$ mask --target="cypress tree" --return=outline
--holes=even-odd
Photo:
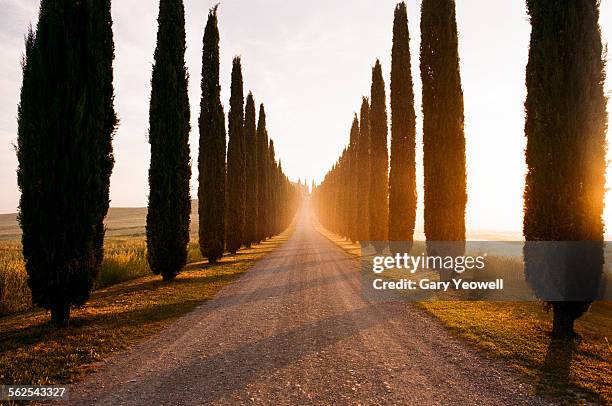
[[[389,181],[389,235],[390,247],[393,252],[408,252],[411,248],[416,219],[417,194],[416,189],[416,160],[415,156],[416,140],[416,121],[414,105],[414,97],[411,70],[407,14],[405,1],[396,5],[394,18],[391,75],[391,151]]]
[[[369,234],[370,215],[369,210],[370,180],[370,140],[369,101],[367,97],[363,97],[360,112],[360,119],[358,149],[358,163],[359,161],[358,176],[357,213],[359,224],[357,238],[360,242],[364,243],[370,239]]]
[[[250,91],[246,99],[245,113],[245,125],[244,129],[246,153],[246,189],[245,236],[244,243],[248,248],[253,243],[258,242],[257,235],[258,213],[258,194],[257,141],[256,118],[255,104],[253,96]]]
[[[268,205],[267,209],[268,217],[266,223],[266,235],[268,238],[274,235],[277,212],[277,193],[276,182],[277,184],[276,171],[277,165],[275,156],[274,141],[270,138],[268,148],[268,169],[267,167],[268,175]]]
[[[235,57],[233,61],[231,85],[230,110],[228,115],[229,127],[227,180],[228,190],[227,197],[228,217],[226,238],[227,250],[233,254],[240,248],[244,239],[245,220],[246,174],[245,146],[244,135],[244,108],[243,83],[240,57]]]
[[[420,67],[423,87],[422,92],[424,167],[424,209],[425,233],[427,241],[465,241],[465,207],[467,202],[463,96],[459,68],[458,43],[454,0],[423,0],[421,8],[421,34]],[[452,251],[463,251],[462,244],[454,243]],[[432,254],[433,247],[428,243],[428,253]]]
[[[154,58],[149,124],[149,142],[151,146],[151,160],[149,174],[149,183],[150,189],[146,228],[148,261],[153,273],[162,275],[164,280],[171,280],[183,269],[187,259],[187,246],[189,242],[190,208],[191,209],[189,184],[191,175],[189,145],[190,113],[187,89],[188,81],[184,58],[185,54],[185,29],[184,8],[182,0],[161,0],[159,10],[157,42]]]
[[[346,187],[347,175],[346,177],[347,150],[346,146],[339,157],[337,169],[337,184],[338,206],[338,219],[339,223],[336,231],[345,238],[348,234],[348,211],[347,209],[349,196],[348,195],[348,191]]]
[[[370,119],[370,192],[369,196],[370,228],[370,240],[375,242],[375,248],[379,254],[385,248],[388,235],[388,176],[387,119],[385,89],[381,65],[378,59],[372,71]]]
[[[114,55],[110,1],[90,1],[78,2],[42,0],[36,31],[29,30],[23,64],[23,79],[18,115],[18,184],[21,191],[19,214],[25,263],[33,303],[51,311],[52,321],[61,325],[68,324],[71,306],[83,304],[87,300],[103,254],[104,220],[109,204],[109,180],[113,165],[112,138],[117,122],[113,106],[113,81],[112,62]]]
[[[203,40],[203,50],[200,111],[199,124],[199,158],[198,162],[199,174],[198,182],[199,244],[202,255],[213,263],[222,257],[225,246],[225,201],[226,179],[226,147],[225,120],[223,108],[220,97],[219,68],[219,35],[217,15],[217,5],[209,12]]]
[[[566,1],[528,0],[527,4],[532,27],[526,82],[527,88],[525,133],[527,137],[526,160],[528,169],[524,195],[524,216],[523,231],[526,241],[593,241],[575,249],[570,249],[563,253],[565,263],[560,266],[544,266],[536,245],[525,244],[525,270],[527,279],[539,294],[543,286],[552,285],[564,292],[580,289],[584,295],[576,301],[552,302],[553,314],[553,338],[566,340],[572,337],[574,321],[588,309],[590,302],[585,294],[596,295],[604,261],[602,244],[604,227],[602,216],[605,190],[607,111],[603,85],[605,77],[601,34],[599,26],[599,2],[595,0]],[[554,258],[546,257],[543,262],[558,263],[556,253],[552,249]]]
[[[350,132],[349,157],[349,178],[347,179],[349,191],[349,206],[348,210],[349,226],[348,235],[352,241],[358,241],[358,231],[360,220],[358,217],[358,185],[359,169],[360,163],[358,159],[359,124],[359,122],[356,114],[355,113]]]
[[[269,174],[267,169],[269,164],[268,143],[268,136],[266,126],[266,117],[264,105],[260,104],[257,129],[257,169],[258,173],[257,180],[258,189],[257,196],[258,207],[257,228],[257,240],[262,241],[266,239],[267,235],[267,222],[269,215],[268,209],[269,193]]]
[[[279,234],[282,230],[282,220],[284,209],[285,203],[283,191],[283,179],[282,164],[280,158],[279,158],[277,166],[275,168],[275,185],[276,203],[274,221],[273,234],[275,235]]]

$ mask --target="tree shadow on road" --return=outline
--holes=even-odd
[[[147,394],[158,403],[171,402],[178,388],[197,388],[194,394],[200,403],[207,404],[214,403],[236,390],[241,389],[260,378],[310,355],[315,354],[339,342],[353,337],[377,325],[386,323],[395,316],[390,313],[372,310],[372,304],[357,309],[329,317],[310,323],[301,325],[295,329],[256,341],[247,342],[230,350],[194,359],[187,363],[168,369],[161,375],[158,370],[153,377],[142,376],[143,379],[152,379],[159,383],[154,392]],[[121,386],[121,392],[138,391],[138,381]]]

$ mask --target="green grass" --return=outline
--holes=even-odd
[[[94,292],[91,298],[83,307],[72,311],[70,326],[58,329],[50,324],[48,312],[36,309],[0,318],[0,384],[47,384],[72,382],[81,378],[91,369],[91,364],[106,358],[113,353],[161,330],[174,320],[215,295],[223,287],[245,272],[260,258],[284,242],[292,230],[288,230],[281,235],[249,249],[240,250],[236,256],[225,256],[217,265],[210,265],[204,262],[192,262],[174,281],[164,282],[157,276],[145,276]],[[117,261],[140,261],[134,252],[139,252],[134,246],[122,253],[117,250]]]
[[[436,301],[418,302],[419,307],[441,322],[449,331],[474,345],[477,350],[488,356],[501,358],[535,384],[538,393],[554,396],[570,404],[582,404],[586,401],[612,405],[612,318],[612,302],[595,302],[589,312],[576,321],[575,329],[582,339],[567,347],[550,341],[552,312],[547,312],[541,302]],[[360,247],[318,225],[320,232],[347,252],[357,257],[361,255]],[[488,258],[495,272],[510,269],[516,273],[516,267],[521,265],[519,261],[505,258]]]

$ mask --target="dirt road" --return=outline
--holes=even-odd
[[[310,213],[303,210],[293,235],[285,244],[262,260],[242,278],[222,290],[215,299],[204,304],[172,325],[165,331],[107,362],[84,382],[72,387],[71,404],[120,405],[234,404],[239,403],[280,404],[458,404],[489,405],[547,404],[544,400],[534,397],[532,388],[499,362],[486,359],[476,354],[471,347],[452,337],[435,321],[407,303],[370,303],[361,297],[358,263],[313,228]]]

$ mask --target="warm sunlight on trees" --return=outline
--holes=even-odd
[[[376,63],[372,70],[372,80],[370,102],[370,114],[369,118],[370,128],[370,187],[369,200],[370,224],[369,239],[376,242],[375,247],[378,253],[385,248],[388,235],[388,164],[387,136],[388,132],[385,87],[380,61],[376,59]]]
[[[268,136],[266,126],[266,116],[264,104],[260,104],[257,128],[257,173],[258,171],[257,180],[258,184],[257,201],[258,208],[257,227],[257,240],[262,241],[266,239],[268,235],[267,228],[267,222],[270,214],[269,209],[270,194],[269,187],[269,177],[268,164],[269,160],[268,147]]]
[[[424,188],[424,223],[426,239],[430,241],[465,241],[465,211],[467,199],[466,182],[466,168],[463,97],[459,67],[458,42],[454,0],[423,0],[421,8],[421,33],[420,66],[422,85]]]
[[[391,107],[391,134],[389,188],[389,232],[388,236],[391,250],[405,252],[409,251],[415,228],[417,203],[416,180],[416,120],[414,104],[414,96],[411,69],[407,13],[405,1],[396,6],[394,14],[390,93]]]
[[[525,130],[527,138],[526,160],[528,168],[524,196],[524,236],[527,241],[602,241],[604,228],[602,217],[604,201],[606,160],[606,100],[603,88],[604,76],[604,62],[602,58],[602,39],[598,23],[599,15],[599,2],[594,0],[566,1],[529,0],[527,3],[532,29],[526,79],[527,89]],[[568,253],[565,263],[580,264],[563,269],[548,269],[538,264],[538,255],[526,246],[525,253],[525,270],[527,278],[538,294],[545,285],[562,283],[561,291],[571,290],[574,285],[584,287],[593,284],[594,298],[602,271],[603,249],[601,244],[593,243],[585,251]],[[590,301],[552,302],[553,311],[553,338],[568,339],[574,335],[574,320],[582,315],[589,307]]]
[[[358,216],[358,203],[359,199],[358,194],[358,189],[359,169],[360,163],[358,159],[359,126],[359,122],[356,114],[355,113],[350,131],[348,154],[349,163],[347,183],[348,181],[348,209],[347,214],[349,223],[347,236],[353,241],[358,241],[358,232],[360,220]]]
[[[187,245],[189,241],[190,212],[191,208],[190,193],[190,182],[191,172],[189,147],[190,117],[187,71],[185,64],[185,25],[184,6],[182,0],[161,0],[159,10],[159,24],[151,84],[149,143],[151,147],[151,157],[149,175],[149,200],[146,224],[147,248],[147,257],[152,271],[156,274],[161,274],[164,280],[171,280],[180,272],[187,262]]]
[[[370,219],[369,208],[370,179],[369,175],[370,171],[370,140],[369,99],[363,96],[360,111],[360,120],[358,150],[359,171],[357,200],[358,198],[358,212],[359,228],[357,238],[360,241],[369,241],[369,235]]]
[[[17,175],[21,193],[19,213],[26,270],[34,304],[50,310],[52,321],[60,325],[68,324],[71,306],[83,304],[88,298],[103,254],[104,218],[109,208],[109,183],[114,161],[111,141],[117,122],[113,104],[113,73],[112,66],[114,55],[110,1],[88,2],[59,2],[42,0],[36,30],[28,32],[23,68],[23,78],[18,115],[17,155],[19,163]]]

